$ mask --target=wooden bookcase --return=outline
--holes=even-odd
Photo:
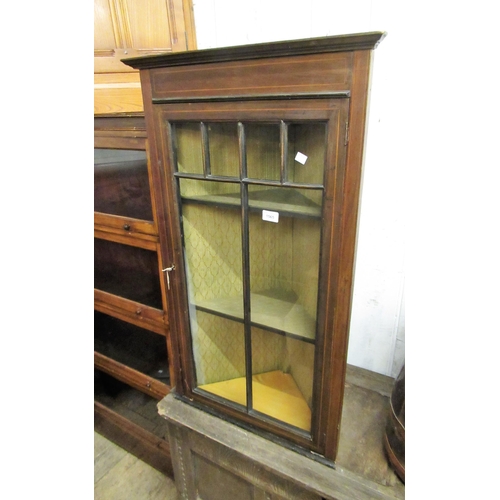
[[[144,116],[130,114],[95,117],[94,122],[94,240],[94,307],[95,429],[164,473],[171,474],[171,462],[164,420],[157,415],[157,402],[169,393],[173,377],[169,341],[169,328],[164,288],[159,260],[159,243],[154,191],[151,176]]]
[[[346,366],[358,208],[372,52],[385,33],[379,32],[262,44],[124,59],[125,63],[140,71],[155,195],[156,217],[172,344],[175,396],[319,460],[335,461],[338,446]]]
[[[105,115],[110,113],[143,112],[142,97],[138,72],[120,62],[123,57],[170,52],[176,52],[196,49],[196,36],[192,0],[151,0],[146,2],[142,0],[94,0],[94,114]]]

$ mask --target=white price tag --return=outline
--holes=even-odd
[[[262,213],[262,220],[277,223],[279,222],[279,214],[278,212],[263,210]]]
[[[307,156],[300,152],[297,152],[295,159],[295,160],[303,165],[305,164],[308,158]]]

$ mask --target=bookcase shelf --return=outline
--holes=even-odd
[[[282,215],[303,217],[320,218],[321,214],[321,206],[291,189],[281,189],[278,188],[259,191],[253,191],[249,193],[249,207],[250,211],[269,210],[277,211]],[[187,196],[182,198],[183,203],[196,203],[219,206],[241,208],[241,196],[239,191],[234,193]]]
[[[251,325],[255,326],[311,343],[314,343],[316,326],[316,321],[304,309],[301,305],[292,300],[295,294],[276,290],[271,290],[266,292],[251,294]],[[220,298],[199,302],[195,304],[198,309],[242,322],[244,317],[243,300],[241,296]]]

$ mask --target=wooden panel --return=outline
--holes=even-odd
[[[196,472],[195,477],[197,494],[197,498],[204,499],[214,499],[230,498],[234,500],[254,500],[253,487],[235,474],[227,470],[197,454],[193,452],[193,465]]]
[[[94,114],[124,113],[125,112],[142,112],[144,108],[142,99],[142,95],[140,86],[132,84],[129,86],[116,86],[110,85],[106,87],[95,88],[94,93]]]
[[[167,335],[168,331],[168,327],[158,322],[154,322],[145,320],[141,317],[125,311],[107,303],[95,300],[94,303],[94,309],[119,319],[149,330],[161,335]]]
[[[177,485],[182,495],[189,490],[196,476],[192,473],[194,454],[198,454],[221,468],[231,471],[251,484],[265,489],[271,499],[273,493],[288,499],[307,493],[316,499],[359,500],[401,500],[405,498],[405,488],[388,466],[387,459],[383,453],[382,438],[386,421],[387,399],[372,391],[352,386],[350,391],[346,389],[345,416],[349,421],[349,428],[342,432],[343,450],[335,467],[327,466],[318,461],[302,455],[222,419],[217,418],[179,400],[171,394],[158,404],[159,414],[167,419],[173,456],[181,458],[182,471],[175,467]],[[358,466],[353,468],[354,461]]]
[[[157,115],[156,119],[160,122],[164,120],[196,120],[205,121],[218,119],[235,121],[240,120],[265,120],[276,121],[278,112],[281,119],[292,120],[300,120],[304,118],[304,109],[307,109],[308,120],[327,120],[331,118],[331,113],[338,109],[338,99],[325,99],[311,100],[299,99],[295,100],[283,99],[266,101],[245,100],[232,102],[191,102],[187,107],[185,103],[166,104],[159,106],[155,105],[153,109]],[[166,136],[161,140],[167,140]]]
[[[113,360],[99,353],[94,352],[94,363],[95,367],[121,381],[159,400],[166,396],[170,391],[170,386],[129,367],[123,364]]]
[[[106,85],[97,81],[94,91],[94,114],[133,112],[141,112],[143,108],[142,98],[137,71],[120,61],[125,58],[140,57],[145,55],[169,53],[196,49],[196,41],[192,0],[151,0],[147,2],[140,0],[94,0],[94,74],[108,74]],[[122,76],[128,73],[133,81],[125,85]],[[108,75],[116,75],[115,80]]]
[[[94,237],[128,245],[153,251],[157,251],[157,236],[137,233],[132,235],[126,231],[117,229],[114,231],[107,227],[102,227],[98,226],[94,228]]]
[[[158,241],[156,229],[154,223],[136,219],[95,212],[94,215],[94,228],[100,231],[105,231],[106,227],[110,232],[124,236],[143,235],[155,236],[155,238],[148,238],[149,241]]]
[[[94,50],[102,51],[109,50],[116,46],[119,42],[116,38],[111,7],[109,0],[94,0]]]
[[[339,211],[342,215],[341,223],[337,228],[338,268],[332,268],[331,281],[336,299],[336,308],[331,327],[334,333],[330,356],[332,377],[330,384],[325,384],[323,390],[334,395],[328,418],[326,437],[327,445],[325,456],[334,460],[337,452],[338,445],[339,425],[341,418],[346,366],[346,358],[353,286],[353,277],[358,218],[358,213],[365,139],[365,125],[368,102],[368,97],[372,51],[367,50],[354,52],[353,89],[349,115],[349,137],[345,170],[342,184],[337,182],[337,186],[340,190],[338,202],[342,204]],[[345,332],[341,336],[338,332]]]
[[[113,133],[125,133],[129,137],[147,137],[146,131],[145,118],[143,113],[138,113],[134,114],[128,114],[103,116],[95,117],[94,120],[94,131],[104,132]],[[95,78],[96,82],[98,79],[96,76]]]
[[[162,53],[183,50],[187,50],[186,31],[184,17],[183,0],[151,0],[147,2],[140,0],[94,0],[94,73],[129,72],[131,68],[123,64],[120,60],[125,57],[146,55],[153,53]]]
[[[94,131],[94,148],[104,148],[127,149],[145,149],[146,143],[146,138],[136,138],[122,137],[115,135],[111,134],[111,135],[104,132],[102,133],[99,131]]]
[[[94,114],[125,113],[135,113],[143,111],[143,105],[139,74],[136,72],[132,73],[94,73]]]
[[[129,149],[146,150],[146,145],[147,133],[145,127],[144,116],[142,112],[127,112],[129,113],[116,114],[102,113],[98,116],[94,116],[94,148],[106,148]],[[95,76],[95,81],[100,80]]]
[[[153,99],[223,96],[258,95],[273,94],[278,95],[298,93],[314,93],[344,91],[350,89],[350,71],[352,55],[348,53],[334,53],[290,58],[272,58],[256,61],[247,61],[216,63],[210,63],[198,66],[163,68],[155,70],[152,76]]]
[[[94,88],[98,88],[107,84],[112,84],[116,85],[121,84],[140,84],[140,78],[139,73],[136,72],[132,73],[94,73]]]
[[[168,2],[164,0],[149,0],[146,3],[142,0],[125,0],[125,4],[127,8],[129,33],[130,38],[129,43],[133,48],[157,49],[161,48],[165,51],[171,51],[174,43],[178,42],[179,34],[175,21],[171,27],[169,17],[175,20],[176,12],[172,12],[170,16],[167,8]],[[175,2],[169,2],[175,9]]]
[[[94,426],[95,430],[135,456],[142,460],[169,477],[173,477],[173,471],[169,445],[167,441],[158,437],[98,402],[94,402]]]
[[[168,324],[168,318],[163,311],[146,306],[137,302],[113,295],[101,290],[94,289],[94,308],[102,312],[162,335],[166,335],[169,331]]]
[[[136,55],[140,53],[132,49],[127,49],[113,48],[115,49],[102,51],[98,50],[94,50],[94,73],[131,73],[133,71],[121,62],[121,59],[131,55]]]
[[[197,41],[195,23],[194,17],[193,0],[182,0],[183,6],[184,17],[185,25],[185,30],[187,38],[186,40],[187,46],[187,50],[193,50],[197,48]]]

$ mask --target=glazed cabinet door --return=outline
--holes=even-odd
[[[168,320],[166,316],[166,303],[159,254],[159,245],[149,161],[147,147],[144,118],[139,116],[95,117],[94,168],[94,303],[95,315],[94,328],[95,362],[96,368],[141,391],[158,399],[168,394],[171,376],[168,351]]]
[[[120,318],[165,336],[167,327],[162,287],[161,270],[158,255],[158,236],[153,214],[153,198],[151,189],[147,154],[145,149],[132,149],[130,145],[126,148],[94,148],[94,271],[95,305],[100,312],[111,313]]]
[[[166,274],[170,309],[175,317],[170,323],[181,355],[181,372],[176,390],[180,394],[306,448],[324,452],[326,427],[333,424],[324,416],[332,397],[329,390],[330,350],[333,332],[327,329],[327,318],[334,304],[328,291],[335,276],[335,204],[345,160],[345,133],[348,99],[284,100],[193,105],[187,110],[174,104],[156,106],[156,129],[164,146],[157,152],[160,163],[165,165],[165,184],[170,222],[166,237],[172,241],[171,265]]]

